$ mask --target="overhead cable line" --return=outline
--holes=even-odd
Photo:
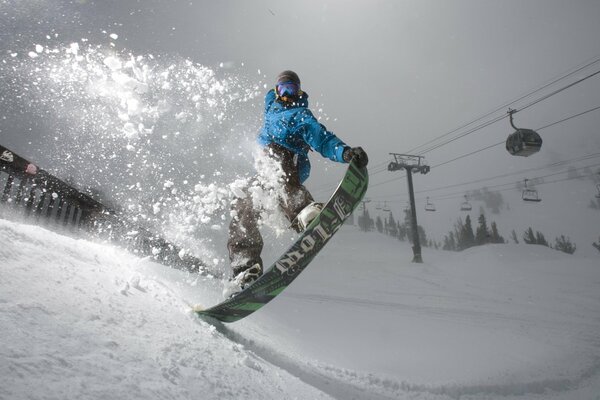
[[[460,156],[450,160],[441,163],[431,167],[431,169],[444,165],[475,154],[480,152],[497,146],[505,143],[504,139],[501,141],[493,144],[474,151]],[[535,129],[538,131],[542,130],[561,123],[565,122],[569,120],[600,109],[600,106],[598,106],[587,110],[551,123],[542,127]]]
[[[474,191],[484,189],[495,189],[494,192],[501,192],[515,189],[514,185],[521,181],[511,182],[489,186],[485,186],[469,190]],[[426,196],[430,199],[438,201],[442,201],[454,199],[458,199],[464,197],[465,191],[460,191],[441,196]],[[596,174],[588,175],[563,178],[551,181],[539,182],[535,184],[536,187],[547,184],[583,178]],[[529,180],[541,179],[567,173],[570,171],[562,171],[559,172],[542,176],[530,178]],[[572,170],[573,171],[577,171],[600,166],[600,162],[595,164],[588,165]],[[399,203],[407,201],[403,199],[394,200],[387,198],[384,200],[390,203]],[[496,189],[504,186],[512,186],[504,189]],[[426,197],[419,197],[418,200],[422,200]],[[375,199],[380,199],[376,197]]]
[[[577,114],[571,116],[549,124],[537,129],[539,131],[566,121],[594,111],[600,109],[600,106],[598,106],[593,108]]]
[[[410,153],[419,148],[424,146],[429,143],[447,135],[453,133],[490,115],[505,108],[509,105],[528,97],[590,66],[600,62],[600,57],[595,57],[592,61],[586,62],[582,66],[578,67],[573,71],[559,77],[537,89],[510,102],[508,102],[479,118],[439,137],[416,147],[407,152]],[[516,113],[532,106],[575,85],[600,73],[600,70],[591,74],[542,97],[512,112]],[[503,115],[472,128],[467,132],[449,141],[448,143],[486,127],[507,117],[507,115]],[[541,130],[553,125],[598,109],[594,108],[556,122],[538,129]],[[422,151],[418,154],[423,154],[441,146],[435,145],[431,149]],[[371,175],[385,171],[387,168],[372,173]],[[380,163],[374,168],[376,168],[386,163]],[[499,143],[494,145],[496,147]]]
[[[430,198],[437,200],[443,200],[462,197],[464,195],[464,191],[456,192],[442,196],[430,196]],[[515,182],[511,182],[489,186],[480,187],[475,189],[471,189],[470,191],[485,189],[492,189],[501,187],[506,186],[515,185],[519,181]],[[529,182],[538,179],[542,179],[553,176],[564,174],[570,171],[562,171],[560,172],[553,173],[545,175],[529,178]],[[588,165],[573,169],[572,171],[577,171],[595,167],[600,166],[600,162],[595,164]],[[544,184],[544,182],[540,182],[535,184],[537,186]],[[581,178],[579,177],[580,176],[568,178],[571,179]],[[502,191],[500,190],[494,190],[497,191]],[[567,180],[566,178],[562,180]],[[512,187],[509,189],[513,189]]]
[[[444,186],[435,188],[420,190],[415,192],[416,194],[427,193],[456,187],[465,186],[506,177],[528,173],[534,171],[536,171],[564,166],[576,162],[584,161],[595,158],[600,157],[600,152],[583,155],[565,160],[555,162],[541,166],[502,174],[490,177],[473,180]],[[389,197],[371,197],[374,199],[389,199]],[[444,196],[439,196],[431,198],[441,198]]]
[[[419,155],[421,155],[437,149],[466,136],[480,130],[505,118],[509,116],[506,114],[481,124],[459,135],[427,148],[418,152]],[[522,107],[513,111],[513,114],[524,110],[559,93],[599,74],[600,74],[600,70],[595,72],[573,82],[537,99]]]
[[[595,72],[570,84],[556,90],[534,101],[529,104],[518,109],[513,112],[516,113],[524,110],[561,92],[578,84],[599,74],[600,74],[600,70]]]
[[[600,62],[600,56],[596,56],[589,61],[584,62],[583,65],[575,67],[573,71],[564,73],[543,86],[502,105],[474,120],[408,151],[410,153],[417,149],[471,125],[476,122],[501,110],[514,103],[529,97],[542,90],[599,62]],[[436,149],[493,124],[507,117],[507,115],[501,115],[489,121],[478,125],[472,128],[468,131],[458,136],[440,144],[434,145],[426,149],[419,152],[420,155]],[[570,84],[556,90],[514,111],[516,113],[532,106],[571,87],[588,79],[600,73],[600,70]],[[371,176],[387,171],[386,161],[376,165],[371,172]],[[499,142],[495,144],[449,161],[443,164],[436,165],[440,166],[459,159],[499,145],[504,142]],[[597,110],[599,108],[594,108],[538,129],[540,130],[586,113]],[[328,190],[333,186],[327,185]]]
[[[438,137],[412,149],[409,152],[457,131],[476,122],[513,103],[528,97],[552,85],[557,82],[578,72],[594,64],[600,62],[600,57],[596,57],[591,61],[586,63],[572,72],[555,79],[551,82],[515,100],[504,105],[465,125]],[[418,153],[420,155],[430,152],[495,123],[509,116],[505,114],[471,128],[470,130],[446,141],[430,147]],[[596,75],[600,74],[600,70],[595,72],[535,100],[524,106],[519,109],[513,111],[513,113],[517,113],[584,81]],[[434,168],[480,152],[499,145],[505,141],[502,141],[486,147],[437,165],[431,168]],[[541,130],[593,111],[600,109],[600,106],[552,123],[537,130]],[[371,174],[371,176],[384,172],[388,168],[381,168],[386,162],[376,164],[375,169]],[[314,190],[317,192],[323,192],[335,186],[329,184],[319,186]],[[402,179],[404,177],[399,177],[384,182],[373,185],[371,187],[377,186],[394,181]]]
[[[527,169],[510,173],[503,174],[488,178],[480,179],[468,182],[464,182],[460,184],[448,185],[448,186],[432,189],[422,190],[415,193],[428,193],[434,191],[446,189],[455,187],[464,186],[496,179],[503,178],[511,176],[524,174],[529,172],[562,166],[570,163],[571,162],[577,162],[587,160],[593,158],[600,157],[600,153],[596,153],[577,159],[563,162],[555,163],[541,167]],[[539,177],[538,178],[542,178],[554,175],[565,173],[565,171],[555,173]],[[487,189],[492,188],[496,186],[488,186]],[[431,198],[442,198],[443,196],[434,197]],[[585,167],[575,168],[579,169],[586,168]],[[532,179],[537,179],[535,178],[531,178]]]
[[[504,141],[500,141],[491,145],[486,146],[477,150],[467,153],[436,165],[432,166],[431,169],[445,165],[458,160],[478,153],[483,151],[500,145],[504,143]],[[548,128],[575,118],[583,115],[600,109],[600,106],[598,106],[587,110],[570,116],[554,122],[539,128],[537,130],[542,130]],[[401,176],[383,182],[370,185],[370,187],[374,187],[378,186],[405,178],[405,176]],[[533,170],[545,168],[546,167],[541,167],[532,169]],[[419,193],[422,191],[418,191],[415,193]]]
[[[505,109],[509,106],[549,87],[560,81],[569,77],[599,62],[600,62],[600,56],[596,56],[589,61],[585,61],[582,65],[574,67],[575,69],[570,72],[567,71],[554,78],[549,82],[534,90],[515,99],[505,103],[500,106],[470,122],[462,125],[448,132],[426,142],[407,151],[407,153],[412,153],[416,150],[451,134],[461,130],[497,112]]]

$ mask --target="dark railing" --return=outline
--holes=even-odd
[[[181,257],[181,247],[174,244],[142,227],[136,226],[113,210],[35,165],[7,148],[0,146],[0,182],[5,183],[0,198],[0,206],[19,210],[26,216],[40,223],[46,223],[48,228],[81,229],[125,247],[139,256],[150,256],[157,261],[168,266],[193,272],[208,273],[206,264],[200,259],[187,254]]]

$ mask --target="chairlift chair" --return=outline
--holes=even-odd
[[[533,202],[539,202],[542,200],[539,196],[537,190],[530,188],[527,187],[527,183],[528,179],[525,179],[525,187],[522,192],[522,198],[524,201]]]
[[[389,207],[388,207],[386,202],[384,202],[384,207],[383,205],[382,211],[387,212],[391,211],[390,210]]]
[[[429,201],[429,197],[427,197],[425,208],[426,211],[435,212],[436,210],[435,205]]]
[[[539,151],[542,145],[542,139],[538,133],[530,129],[517,128],[513,122],[513,114],[517,111],[509,109],[510,121],[511,125],[516,131],[509,135],[506,141],[506,149],[511,155],[527,157]]]
[[[468,196],[466,195],[464,196],[465,200],[461,205],[460,210],[463,211],[470,211],[472,210],[472,206],[469,202],[468,200]]]

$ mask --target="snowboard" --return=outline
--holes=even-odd
[[[368,173],[366,168],[359,168],[354,160],[349,165],[344,177],[335,191],[320,213],[287,251],[266,270],[264,274],[241,292],[217,305],[207,309],[193,309],[201,317],[209,317],[224,322],[235,322],[251,314],[262,307],[278,295],[302,272],[342,225],[360,203],[368,187]]]

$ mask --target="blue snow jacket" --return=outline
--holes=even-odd
[[[337,162],[344,162],[342,155],[347,145],[331,132],[327,130],[325,126],[320,124],[308,108],[308,95],[305,91],[296,103],[288,104],[277,101],[275,92],[272,88],[265,96],[265,102],[264,125],[258,137],[258,143],[264,147],[272,143],[279,144],[296,154],[298,158],[297,165],[300,182],[304,182],[310,175],[310,163],[308,157],[308,151],[313,150],[319,152],[322,156]]]

